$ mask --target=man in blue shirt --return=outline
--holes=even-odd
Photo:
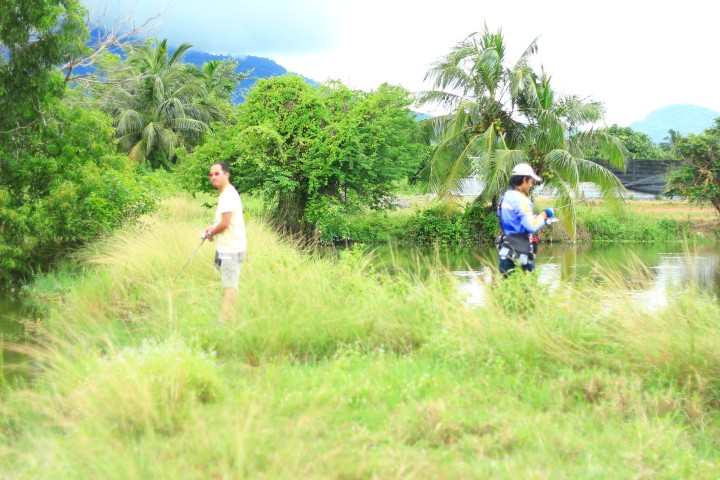
[[[533,233],[544,226],[548,218],[553,217],[554,211],[550,207],[542,211],[536,216],[533,212],[533,204],[529,197],[529,193],[535,182],[541,182],[542,180],[527,163],[520,163],[514,167],[510,179],[510,187],[501,198],[497,212],[502,233],[498,243],[499,259],[499,270],[505,277],[520,264],[523,271],[534,271],[534,260],[535,256],[532,243]]]

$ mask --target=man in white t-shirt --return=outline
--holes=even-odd
[[[223,162],[216,162],[210,168],[209,176],[212,184],[220,193],[213,225],[204,230],[203,234],[209,241],[217,241],[216,247],[215,266],[220,269],[222,280],[222,286],[224,290],[221,321],[226,321],[233,312],[237,297],[240,271],[243,261],[246,257],[246,238],[241,199],[238,192],[229,180],[230,174],[228,165]]]

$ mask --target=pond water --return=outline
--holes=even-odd
[[[644,264],[651,280],[629,293],[640,302],[651,308],[660,308],[666,304],[670,295],[691,284],[708,291],[716,296],[720,294],[720,242],[689,246],[678,244],[583,245],[576,246],[560,245],[541,245],[536,264],[539,282],[555,287],[562,281],[575,282],[584,278],[599,278],[596,267],[601,266],[607,271],[627,273],[624,269],[632,269]],[[373,249],[373,264],[392,270],[402,270],[420,274],[430,265],[441,264],[457,278],[460,291],[469,304],[482,305],[485,300],[485,287],[491,282],[493,270],[497,264],[497,255],[495,247],[457,248],[396,248],[384,246]]]

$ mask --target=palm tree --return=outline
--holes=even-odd
[[[664,137],[663,142],[659,142],[659,148],[665,152],[672,152],[672,149],[679,143],[682,138],[682,134],[678,131],[669,128],[668,132],[668,136]]]
[[[623,169],[626,150],[620,139],[604,131],[583,128],[598,122],[603,118],[604,108],[599,102],[587,101],[574,96],[558,96],[551,87],[550,78],[543,71],[535,86],[535,95],[530,99],[521,99],[520,108],[528,122],[524,127],[523,142],[518,151],[514,152],[517,158],[531,163],[544,180],[543,187],[545,193],[555,194],[557,204],[568,209],[560,218],[572,239],[576,239],[576,207],[574,201],[578,198],[580,182],[591,182],[596,184],[607,199],[626,192],[621,182],[611,171],[595,162],[585,159],[584,151],[600,152],[600,157],[616,168]],[[500,157],[511,152],[500,152]]]
[[[456,45],[452,51],[433,66],[424,79],[433,81],[433,90],[421,94],[419,104],[437,104],[451,111],[447,114],[427,120],[423,126],[427,141],[436,145],[427,167],[431,189],[443,194],[457,189],[465,176],[478,173],[478,160],[490,167],[493,163],[482,161],[494,156],[496,150],[512,148],[522,127],[517,118],[517,103],[521,93],[532,99],[535,75],[529,65],[532,55],[537,52],[536,40],[532,41],[512,68],[506,66],[505,44],[501,31],[490,33],[486,25],[483,33],[474,33]]]
[[[232,59],[224,60],[211,60],[204,63],[200,69],[204,76],[207,90],[221,99],[230,101],[239,83],[248,78],[250,72],[237,73],[238,60]]]
[[[420,103],[436,102],[450,108],[449,114],[431,119],[424,125],[427,140],[436,144],[427,167],[431,188],[443,195],[457,189],[462,179],[470,175],[476,175],[483,188],[476,202],[491,202],[494,210],[499,196],[507,186],[510,173],[517,163],[529,161],[546,181],[546,189],[559,195],[558,203],[569,208],[569,214],[564,215],[564,224],[574,239],[576,214],[572,199],[577,198],[579,182],[586,181],[597,183],[606,195],[611,195],[623,187],[618,179],[606,168],[584,159],[583,149],[594,145],[613,166],[624,168],[624,148],[620,140],[603,132],[579,130],[584,126],[600,121],[604,113],[601,104],[582,100],[573,96],[557,98],[550,85],[550,78],[542,71],[539,75],[529,65],[532,55],[537,52],[536,40],[530,44],[512,68],[505,67],[505,44],[501,32],[491,33],[485,28],[483,33],[469,36],[429,71],[426,77],[434,80],[433,90],[420,96]]]
[[[209,131],[211,123],[220,118],[219,109],[205,101],[209,95],[204,75],[197,68],[188,68],[182,61],[182,57],[191,45],[183,43],[169,56],[167,41],[150,40],[138,48],[128,47],[126,61],[107,70],[104,85],[98,98],[104,110],[112,116],[117,133],[119,150],[128,153],[131,159],[138,161],[149,160],[153,168],[165,164],[174,158],[174,151],[178,146],[190,149],[201,142],[205,133]]]

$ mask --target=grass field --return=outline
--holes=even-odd
[[[249,259],[243,267],[238,314],[228,325],[218,325],[220,287],[212,265],[212,246],[204,245],[175,283],[172,279],[198,244],[199,233],[212,214],[197,200],[178,198],[168,201],[161,212],[78,253],[73,264],[40,279],[26,291],[43,307],[31,324],[40,341],[26,352],[32,359],[32,382],[3,388],[0,401],[0,478],[24,479],[331,478],[345,479],[508,478],[668,478],[717,479],[720,472],[718,413],[720,402],[720,309],[717,299],[690,288],[664,310],[649,312],[612,288],[643,279],[641,266],[623,276],[603,278],[603,284],[564,285],[553,293],[527,275],[492,284],[487,306],[471,309],[455,296],[452,277],[438,268],[421,280],[408,275],[386,276],[355,251],[346,251],[334,263],[277,236],[259,217],[248,218]]]

